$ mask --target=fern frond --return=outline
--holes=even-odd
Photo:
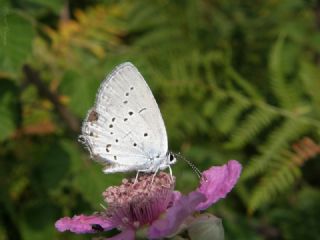
[[[254,100],[262,100],[262,96],[260,96],[259,91],[256,90],[253,85],[249,84],[242,76],[231,67],[230,66],[226,68],[226,74],[248,95],[248,97],[252,98]]]
[[[203,112],[204,116],[209,118],[212,119],[212,116],[215,116],[218,108],[222,103],[225,99],[225,95],[221,94],[221,92],[217,91],[218,92],[214,92],[210,98],[206,100],[206,101],[203,106]],[[214,119],[213,120],[214,122]]]
[[[139,48],[139,49],[148,47],[150,51],[154,51],[158,52],[156,48],[161,46],[161,48],[164,46],[170,49],[174,50],[174,46],[176,46],[175,44],[173,45],[169,43],[174,39],[179,40],[180,35],[180,31],[177,29],[167,28],[163,28],[155,30],[150,31],[142,37],[141,37],[136,41],[135,42],[135,46]]]
[[[293,161],[297,166],[301,166],[308,160],[314,157],[319,154],[320,154],[320,145],[314,142],[311,138],[307,137],[304,137],[304,138],[297,142],[292,145],[292,147],[294,154],[291,154],[291,157]]]
[[[271,85],[273,89],[273,92],[279,102],[280,106],[287,107],[287,106],[291,106],[289,99],[287,99],[287,96],[283,93],[285,93],[287,89],[286,88],[285,78],[283,70],[282,51],[284,43],[285,37],[286,36],[281,35],[276,42],[273,47],[270,55],[269,68],[271,81]]]
[[[235,129],[235,130],[232,134],[231,139],[225,146],[228,148],[240,148],[244,146],[254,139],[258,134],[271,124],[271,122],[278,116],[273,111],[269,111],[262,109],[255,109],[253,112],[249,113],[245,119],[241,122],[239,127]]]
[[[248,207],[250,212],[252,212],[263,205],[272,202],[277,194],[281,194],[294,184],[294,183],[301,175],[300,167],[308,160],[314,157],[320,153],[320,145],[316,143],[310,138],[305,137],[292,145],[292,150],[283,150],[279,158],[273,161],[270,165],[270,169],[268,170],[268,174],[263,177],[260,182],[255,188],[252,194],[252,198],[249,200]]]
[[[286,79],[287,77],[285,73],[284,62],[284,56],[285,52],[284,50],[286,35],[281,34],[273,47],[270,55],[269,68],[272,91],[277,99],[280,106],[287,109],[293,109],[299,102],[301,98],[301,91],[302,93],[301,87],[297,87],[291,79]]]
[[[273,166],[269,169],[268,174],[266,174],[256,186],[252,193],[252,196],[249,201],[248,205],[248,209],[250,213],[254,212],[258,208],[265,204],[270,202],[279,194],[284,192],[292,186],[295,180],[301,176],[300,168],[295,165],[290,158],[285,158],[284,156],[280,156],[276,163],[278,164],[273,163]]]
[[[229,133],[235,126],[238,118],[241,113],[247,109],[250,105],[250,104],[244,101],[245,102],[238,101],[240,102],[233,102],[222,108],[224,109],[218,112],[216,117],[215,118],[216,125],[221,132],[225,134]]]
[[[267,140],[260,149],[261,155],[258,156],[252,159],[248,166],[244,170],[242,177],[244,179],[250,178],[266,170],[266,169],[270,164],[275,156],[279,155],[282,150],[288,148],[288,143],[296,139],[307,130],[309,126],[301,123],[294,120],[286,120],[270,134]]]
[[[299,74],[303,84],[305,91],[306,89],[306,93],[310,96],[313,101],[313,106],[318,117],[320,116],[320,96],[319,92],[320,86],[320,81],[318,80],[320,75],[320,70],[318,66],[313,64],[309,61],[302,59],[305,61],[301,61],[300,73]]]
[[[166,20],[166,16],[163,14],[161,14],[161,10],[157,4],[158,3],[152,4],[147,4],[144,2],[136,2],[131,8],[128,13],[127,17],[131,20],[128,23],[128,29],[130,32],[141,31],[145,31],[149,29],[150,28],[157,28],[158,26],[162,26]],[[153,17],[156,16],[158,17]]]
[[[210,52],[202,57],[202,61],[200,65],[200,67],[203,67],[204,71],[204,76],[208,83],[210,87],[216,87],[216,78],[213,66],[214,66],[216,56],[215,52]]]

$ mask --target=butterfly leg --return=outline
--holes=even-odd
[[[174,181],[172,171],[172,169],[170,165],[165,165],[164,168],[168,167],[169,169],[170,176],[172,183]]]
[[[108,210],[107,209],[101,202],[100,205],[104,210]]]
[[[134,183],[135,185],[138,181],[139,173],[142,172],[140,173],[144,172],[148,172],[148,169],[144,170],[137,170],[137,172]]]
[[[154,178],[158,172],[160,168],[160,166],[158,167],[157,168],[154,174],[153,175],[151,183],[152,184],[154,180]]]
[[[140,170],[138,170],[135,178],[134,184],[136,184],[138,180],[139,172],[143,172]]]
[[[173,178],[172,170],[170,165],[168,165],[169,170],[172,183],[174,181]]]
[[[174,181],[173,178],[172,169],[170,165],[166,165],[164,166],[169,168],[170,177],[172,182]]]

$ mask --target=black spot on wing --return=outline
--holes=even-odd
[[[138,113],[140,113],[146,110],[147,110],[147,108],[143,108],[141,109],[140,109]]]
[[[111,144],[107,144],[106,147],[106,151],[109,152],[110,152],[110,150]]]

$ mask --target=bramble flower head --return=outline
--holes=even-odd
[[[204,210],[220,199],[225,197],[235,185],[241,173],[241,166],[236,160],[231,160],[226,164],[219,167],[213,167],[203,172],[203,177],[200,182],[200,186],[194,191],[187,195],[183,195],[179,192],[174,190],[174,181],[169,174],[162,172],[156,175],[141,175],[137,184],[132,180],[123,179],[121,186],[114,186],[107,188],[103,194],[104,198],[108,205],[106,211],[94,214],[90,216],[79,215],[72,218],[66,217],[57,221],[55,226],[60,231],[64,231],[68,230],[77,233],[92,233],[106,231],[115,228],[121,230],[121,233],[109,239],[117,240],[124,239],[135,239],[135,232],[140,229],[145,229],[146,237],[150,239],[158,239],[174,235],[187,228],[200,219],[203,221],[207,216],[196,217],[192,215],[199,210]]]
[[[172,204],[174,197],[173,188],[174,190],[174,182],[168,174],[163,172],[161,172],[153,178],[153,175],[143,175],[139,177],[139,180],[136,184],[132,178],[130,182],[125,178],[120,186],[110,187],[103,193],[104,198],[108,205],[108,208],[106,212],[107,216],[116,224],[125,228],[137,229],[146,224],[150,224],[155,220]]]

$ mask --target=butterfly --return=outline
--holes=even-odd
[[[94,106],[89,110],[85,119],[82,125],[82,135],[78,138],[89,149],[91,157],[104,165],[103,173],[128,172],[133,171],[150,173],[165,169],[169,167],[171,173],[170,165],[174,164],[176,161],[175,155],[168,151],[168,143],[166,129],[159,108],[153,95],[149,87],[143,77],[138,70],[132,63],[126,62],[116,67],[107,77],[102,83],[99,88]]]

